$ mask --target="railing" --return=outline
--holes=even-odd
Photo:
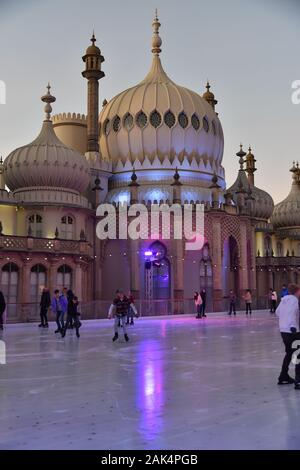
[[[149,301],[145,300],[136,300],[135,305],[139,313],[142,317],[175,315],[182,314],[195,314],[195,307],[193,298],[178,299],[153,300]],[[39,321],[39,303],[8,303],[5,318],[6,323],[29,322]],[[111,304],[111,300],[95,300],[97,301],[81,302],[79,308],[82,319],[103,319],[107,318],[109,308]],[[266,295],[252,301],[252,309],[263,310],[269,308],[269,301]],[[227,312],[229,308],[229,303],[228,299],[224,298],[218,302],[216,311],[221,312]],[[246,308],[243,300],[238,300],[236,304],[236,309],[242,311]],[[55,316],[49,309],[48,316],[49,321],[55,320]],[[211,303],[207,303],[207,312],[212,312]]]
[[[20,236],[15,236],[5,235],[1,234],[0,237],[0,251],[24,251],[24,250],[40,252],[55,252],[64,254],[71,253],[90,254],[91,250],[91,247],[89,243],[85,241],[56,239],[40,238]]]

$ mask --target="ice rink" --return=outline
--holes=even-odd
[[[79,341],[73,331],[68,331],[65,340],[54,334],[54,324],[49,330],[39,329],[36,324],[9,325],[2,336],[6,343],[7,363],[0,366],[0,449],[300,449],[300,391],[296,392],[292,386],[276,386],[283,354],[283,349],[277,327],[277,319],[264,310],[247,319],[241,312],[236,318],[215,314],[199,321],[190,316],[155,319],[139,319],[129,331],[130,343],[125,343],[123,337],[116,343],[112,342],[112,320],[83,322]]]

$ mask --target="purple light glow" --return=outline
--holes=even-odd
[[[148,257],[153,255],[152,251],[145,251],[144,255],[145,253],[145,257],[146,255]]]

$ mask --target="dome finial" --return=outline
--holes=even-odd
[[[156,8],[155,12],[155,16],[152,23],[153,30],[152,43],[152,53],[157,56],[158,56],[161,51],[162,40],[161,39],[159,35],[159,29],[161,25],[158,19],[158,13]]]
[[[41,97],[41,100],[46,104],[44,108],[45,113],[46,113],[45,117],[45,121],[51,121],[51,116],[52,108],[50,103],[52,103],[56,101],[56,98],[50,94],[50,91],[51,87],[49,82],[48,81],[47,89],[47,93]]]
[[[240,148],[239,152],[236,153],[236,154],[239,158],[240,170],[244,171],[244,162],[245,164],[244,157],[246,156],[246,152],[243,151],[243,146],[241,142],[240,144]]]
[[[95,35],[94,32],[94,28],[93,31],[92,36],[90,40],[92,42],[93,46],[96,41]]]

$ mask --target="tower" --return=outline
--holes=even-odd
[[[96,40],[94,32],[91,39],[92,44],[87,48],[86,53],[82,58],[85,63],[85,69],[82,73],[83,77],[88,80],[87,107],[87,152],[99,152],[99,127],[98,123],[99,109],[99,80],[105,75],[101,68],[101,64],[104,60],[100,50],[95,44]]]
[[[254,173],[257,169],[256,170],[255,164],[256,160],[252,152],[251,146],[250,148],[249,146],[248,153],[245,159],[246,167],[246,171],[248,175],[248,180],[250,185],[253,186],[254,186]]]

